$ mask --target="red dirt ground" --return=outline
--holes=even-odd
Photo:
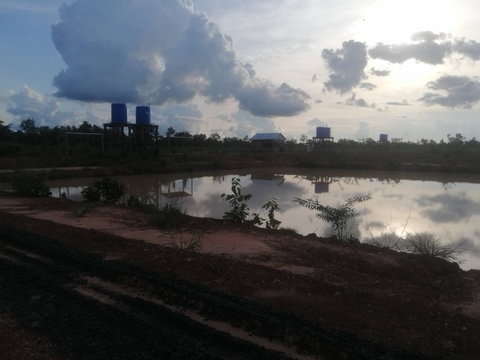
[[[28,199],[2,194],[0,198],[0,222],[12,224],[24,230],[46,235],[75,247],[102,255],[105,259],[120,259],[226,292],[242,296],[281,310],[285,310],[322,324],[327,327],[350,332],[373,341],[424,353],[437,358],[452,359],[477,359],[480,350],[480,270],[464,271],[454,264],[365,245],[352,246],[341,243],[334,239],[325,239],[224,223],[213,219],[192,219],[188,225],[174,231],[157,229],[150,225],[145,214],[138,209],[101,204],[90,205],[52,198]],[[0,313],[0,352],[12,354],[8,359],[56,359],[49,351],[48,339],[24,330],[7,316]],[[202,247],[197,251],[182,250],[177,247],[201,233]],[[167,248],[175,252],[164,253]]]

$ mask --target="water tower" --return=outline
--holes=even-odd
[[[129,152],[136,152],[153,148],[157,142],[158,136],[158,125],[151,125],[150,106],[136,106],[136,119],[135,123],[128,123],[128,118],[127,105],[124,103],[111,103],[111,122],[104,124],[104,135],[107,141],[107,145],[112,149],[120,149],[122,153]]]
[[[314,150],[319,150],[326,151],[331,150],[332,145],[333,141],[333,137],[331,135],[331,128],[329,127],[317,127],[316,130],[316,135],[311,143],[312,146]]]

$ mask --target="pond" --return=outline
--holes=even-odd
[[[126,185],[127,193],[149,203],[153,203],[161,207],[169,203],[181,208],[191,216],[221,218],[229,208],[228,203],[220,197],[222,193],[231,194],[231,179],[235,177],[240,179],[242,194],[252,194],[251,199],[247,203],[250,213],[256,213],[267,219],[267,213],[262,207],[266,201],[275,198],[280,208],[274,217],[281,222],[280,227],[292,229],[304,235],[315,233],[320,236],[329,236],[332,230],[328,224],[316,217],[316,212],[294,203],[294,198],[317,199],[323,205],[337,207],[345,204],[346,200],[354,196],[370,194],[372,199],[354,206],[361,215],[349,223],[349,232],[364,242],[382,242],[392,246],[409,234],[430,233],[442,245],[459,245],[463,250],[461,267],[466,270],[474,268],[480,269],[480,182],[478,175],[428,173],[330,170],[322,169],[258,169],[247,171],[243,170],[232,172],[197,172],[178,174],[120,176],[115,178]],[[64,194],[71,199],[80,200],[83,187],[93,184],[94,178],[54,180],[48,183],[55,197]]]

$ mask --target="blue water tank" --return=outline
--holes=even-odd
[[[385,143],[383,142],[388,142],[388,134],[380,134],[380,142]]]
[[[139,125],[150,125],[150,107],[148,106],[137,106],[136,109],[136,124]]]
[[[316,130],[316,137],[319,138],[330,138],[331,134],[330,133],[330,128],[328,127],[317,127]]]
[[[323,182],[318,182],[320,183],[315,183],[315,192],[316,194],[327,193],[329,192],[329,183]]]
[[[127,114],[127,108],[126,104],[122,103],[112,103],[111,106],[111,122],[117,124],[126,124],[128,119]]]

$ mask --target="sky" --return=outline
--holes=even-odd
[[[313,138],[317,127],[330,127],[333,139],[379,140],[380,134],[387,134],[389,140],[418,142],[422,139],[438,141],[459,133],[468,139],[480,139],[480,17],[477,0],[197,0],[0,0],[0,120],[15,129],[22,120],[34,118],[36,126],[80,125],[84,121],[101,126],[111,121],[111,103],[127,103],[129,122],[135,123],[135,106],[150,105],[152,124],[158,125],[161,135],[171,126],[174,130],[242,138],[265,132],[280,132],[288,139]]]

